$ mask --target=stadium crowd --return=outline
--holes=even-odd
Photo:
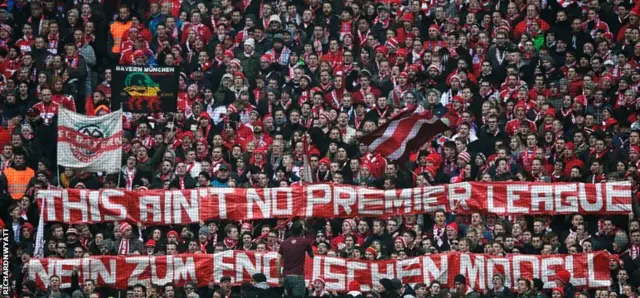
[[[10,234],[10,293],[1,297],[27,298],[182,297],[281,297],[283,288],[267,286],[264,274],[253,275],[253,282],[234,287],[227,276],[207,287],[139,284],[121,292],[76,277],[71,288],[61,289],[59,277],[52,276],[47,291],[41,291],[27,275],[27,263],[33,256],[40,213],[34,200],[36,190],[61,188],[188,189],[203,187],[226,188],[263,188],[296,185],[312,181],[391,189],[469,181],[604,182],[627,180],[633,184],[634,211],[627,216],[501,216],[475,213],[468,215],[442,212],[380,218],[304,219],[304,224],[282,220],[210,221],[184,226],[145,226],[138,223],[46,224],[44,254],[46,258],[74,258],[103,255],[160,255],[182,253],[211,253],[227,250],[279,251],[291,232],[304,226],[303,232],[314,254],[366,260],[400,259],[449,251],[486,253],[492,255],[578,253],[607,249],[611,254],[611,287],[595,290],[574,288],[567,270],[556,273],[557,288],[544,291],[541,279],[522,279],[507,289],[503,275],[494,276],[492,289],[482,292],[467,288],[465,276],[459,275],[448,289],[438,283],[406,285],[395,279],[382,279],[372,292],[360,293],[356,283],[345,294],[326,290],[321,278],[310,283],[305,294],[314,297],[365,297],[634,298],[640,296],[640,208],[634,195],[640,190],[640,3],[627,0],[347,0],[343,1],[195,0],[0,0],[0,147],[0,205],[1,225]],[[118,176],[58,167],[56,154],[57,116],[60,106],[87,115],[104,115],[121,108],[111,106],[112,68],[116,65],[177,66],[180,70],[177,113],[125,114],[122,169]],[[411,154],[408,162],[397,163],[371,151],[357,139],[379,127],[402,109],[421,106],[446,122],[450,128]],[[303,167],[306,153],[310,172]]]

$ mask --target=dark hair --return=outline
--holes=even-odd
[[[291,230],[291,232],[293,236],[301,236],[303,231],[303,228],[302,223],[298,222],[296,222],[292,225]]]
[[[544,287],[544,283],[541,279],[537,278],[533,278],[535,279],[532,279],[533,284],[533,288],[539,291],[541,291]]]

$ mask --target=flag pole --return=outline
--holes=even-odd
[[[306,134],[303,134],[303,169],[304,177],[303,182],[312,183],[313,183],[312,174],[310,167],[309,160],[309,146],[307,136],[308,133],[304,133]]]

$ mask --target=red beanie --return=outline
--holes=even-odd
[[[562,269],[557,272],[555,276],[555,280],[559,280],[565,284],[568,284],[570,280],[571,276],[570,272],[569,272],[566,270]]]
[[[348,286],[348,290],[349,292],[354,291],[360,291],[361,286],[359,282],[355,280],[353,280],[349,282]]]
[[[557,288],[553,288],[552,293],[555,291],[561,292],[560,293],[563,297],[564,295],[564,289],[560,287],[555,287]]]
[[[451,228],[457,232],[455,233],[459,233],[459,228],[457,223],[455,222],[453,222],[449,224],[448,223],[447,228]]]
[[[126,222],[122,222],[119,227],[119,231],[122,235],[124,233],[126,229],[131,228],[131,225],[130,224]]]

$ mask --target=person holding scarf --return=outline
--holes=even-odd
[[[223,241],[224,246],[229,249],[236,247],[239,242],[239,234],[238,227],[234,224],[227,224],[225,228],[225,234],[226,236]]]
[[[189,175],[187,169],[187,165],[183,162],[179,162],[176,167],[176,177],[171,182],[169,186],[170,189],[176,189],[180,190],[191,189],[195,188],[197,184],[195,179]]]
[[[408,81],[408,72],[402,72],[398,75],[397,80],[393,81],[394,86],[393,90],[389,93],[388,98],[388,102],[390,106],[396,107],[400,107],[404,96],[412,89],[411,85]]]
[[[141,176],[136,167],[137,162],[136,157],[132,155],[128,157],[126,161],[126,165],[122,169],[120,175],[120,183],[119,187],[122,187],[129,191],[133,190],[135,185],[141,185],[140,180]]]
[[[144,251],[144,247],[142,241],[133,237],[132,227],[129,223],[125,222],[121,222],[118,228],[118,230],[121,236],[121,239],[116,240],[115,244],[113,248],[114,249],[113,253],[117,255],[141,255]]]

